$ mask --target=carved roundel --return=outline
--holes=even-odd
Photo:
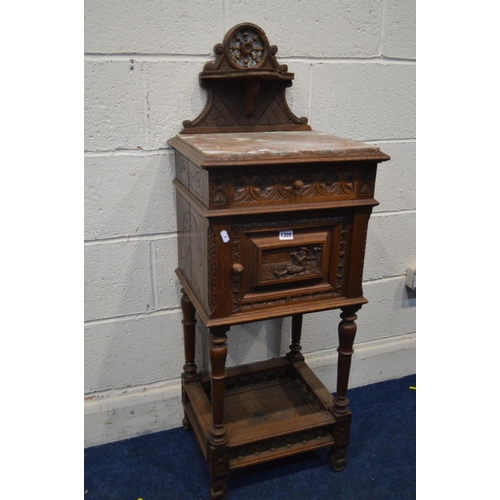
[[[226,36],[224,45],[228,60],[236,69],[250,69],[259,68],[265,65],[269,50],[269,45],[267,38],[262,30],[256,26],[251,24],[237,25],[231,32],[229,32]]]

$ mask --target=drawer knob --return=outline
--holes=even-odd
[[[234,265],[233,263],[233,273],[236,274],[242,274],[244,271],[244,267],[243,265],[239,263],[235,263]]]
[[[293,184],[293,188],[298,191],[302,191],[304,189],[304,185],[303,181],[299,180],[295,180]]]

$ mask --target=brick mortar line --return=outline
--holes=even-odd
[[[177,237],[177,232],[175,231],[165,233],[148,234],[138,235],[127,235],[91,240],[84,240],[84,246],[93,246],[105,244],[140,241],[155,241],[169,239]],[[400,210],[384,211],[372,213],[372,217],[387,216],[394,216],[412,214],[416,214],[416,209],[402,209]]]
[[[92,246],[104,244],[120,243],[124,242],[143,241],[155,241],[173,238],[177,237],[177,233],[178,232],[174,231],[169,233],[162,233],[139,235],[122,236],[118,236],[100,239],[92,240],[84,240],[84,246]]]
[[[174,150],[170,147],[149,150],[125,149],[110,150],[94,151],[84,151],[84,157],[103,157],[126,156],[151,156],[158,155],[173,154]],[[381,138],[379,139],[363,139],[359,141],[369,144],[384,143],[416,143],[416,138]],[[311,122],[310,118],[308,122]]]
[[[149,156],[162,155],[173,154],[174,152],[173,148],[165,148],[149,150],[137,149],[121,149],[113,150],[91,151],[84,151],[84,157],[105,157],[128,156]]]
[[[369,144],[388,143],[388,144],[393,143],[397,144],[398,143],[414,143],[416,142],[416,138],[403,138],[399,139],[369,139],[359,141],[361,142]]]
[[[197,54],[166,54],[154,53],[150,54],[144,53],[105,53],[101,54],[95,53],[84,54],[84,61],[95,62],[107,61],[128,62],[132,59],[136,62],[151,62],[167,60],[176,61],[182,61],[205,62],[212,57],[212,59],[216,56],[209,53],[196,55]]]
[[[181,312],[181,307],[175,307],[170,309],[158,309],[154,311],[140,313],[126,314],[118,316],[88,320],[84,321],[84,326],[89,326],[114,323],[131,320],[137,320],[155,316],[163,316],[175,314]],[[380,282],[394,281],[405,277],[405,274],[397,275],[366,280],[363,280],[363,284],[373,284]]]
[[[374,212],[371,215],[371,217],[386,216],[393,216],[411,214],[416,214],[416,209],[403,209],[401,210]]]
[[[160,316],[165,316],[181,312],[181,308],[179,307],[168,309],[158,309],[154,311],[140,313],[128,314],[112,317],[89,320],[84,320],[84,326],[98,325],[103,324],[117,323],[123,321],[144,319],[144,318]]]
[[[278,58],[280,61],[291,62],[317,63],[318,64],[324,63],[329,64],[347,64],[351,63],[370,64],[376,63],[385,64],[389,63],[390,64],[416,65],[416,60],[414,59],[389,57],[377,55],[372,57],[318,57],[310,56],[306,57],[300,56],[292,56],[288,57],[284,56]]]
[[[131,59],[137,62],[155,62],[160,61],[201,62],[203,63],[215,58],[215,54],[198,55],[190,54],[156,54],[134,53],[115,54],[111,53],[107,54],[95,54],[91,53],[84,55],[84,61],[91,62],[125,62],[129,63]],[[363,57],[333,57],[311,56],[292,56],[278,55],[278,61],[287,63],[288,62],[320,63],[333,64],[344,64],[349,63],[372,64],[374,63],[387,64],[416,65],[416,59],[402,58],[392,57],[379,55]]]
[[[363,280],[363,285],[368,284],[373,284],[379,282],[395,281],[406,277],[406,274],[402,274],[398,275],[385,277]]]
[[[155,241],[174,238],[177,237],[177,231],[174,231],[166,233],[146,234],[140,235],[131,235],[117,236],[106,238],[91,240],[84,240],[84,246],[92,246],[104,244],[108,244],[138,241]],[[387,216],[394,216],[412,214],[416,214],[416,209],[402,209],[400,210],[384,211],[372,213],[372,217]]]

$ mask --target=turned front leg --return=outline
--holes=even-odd
[[[195,341],[196,327],[195,308],[189,297],[182,287],[181,307],[183,315],[183,321],[182,319],[184,339],[185,363],[183,367],[182,382],[182,400],[184,407],[189,401],[185,389],[185,384],[198,380],[197,366],[195,363]],[[191,425],[187,416],[184,413],[183,425],[185,429],[191,429]]]
[[[337,390],[334,400],[333,412],[336,418],[336,422],[334,430],[334,444],[331,449],[329,457],[331,465],[335,471],[340,471],[344,469],[346,464],[346,449],[350,439],[350,428],[352,415],[348,408],[349,401],[346,396],[347,392],[351,362],[353,352],[353,345],[357,328],[355,321],[357,317],[355,313],[359,310],[360,306],[342,308],[341,321],[338,328],[339,336],[338,358],[337,381]]]
[[[337,381],[337,391],[334,400],[334,412],[340,414],[347,413],[348,409],[348,400],[346,396],[348,387],[349,376],[350,372],[351,360],[353,352],[353,345],[357,329],[355,322],[357,318],[355,313],[359,310],[360,306],[343,308],[340,316],[342,320],[339,325],[338,329],[339,337],[338,358]]]
[[[209,345],[209,350],[211,373],[210,371],[212,402],[212,424],[208,444],[208,462],[211,480],[210,496],[211,500],[222,500],[226,498],[227,494],[227,489],[225,480],[229,474],[229,449],[224,422],[224,407],[225,385],[225,366],[227,355],[226,334],[228,327],[210,328]]]

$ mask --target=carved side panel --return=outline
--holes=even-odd
[[[176,173],[176,178],[199,200],[207,207],[209,206],[208,172],[197,165],[177,151],[175,155]]]
[[[189,204],[178,192],[177,195],[177,224],[178,238],[177,236],[178,244],[178,266],[188,281],[191,281],[191,218]]]
[[[208,172],[196,165],[192,161],[188,161],[189,179],[189,189],[204,205],[208,206]]]
[[[191,207],[191,267],[192,287],[205,308],[208,309],[208,271],[207,267],[208,261],[208,221]]]
[[[215,277],[215,261],[214,238],[210,238],[208,225],[208,221],[196,211],[192,205],[178,192],[177,197],[178,250],[178,266],[199,300],[208,312],[211,304],[215,304],[214,293],[210,295],[210,286],[215,287],[214,281]],[[211,272],[209,276],[210,261],[211,263]]]
[[[175,155],[176,171],[176,177],[185,187],[189,189],[189,182],[188,163],[188,159],[178,152],[177,151]]]

